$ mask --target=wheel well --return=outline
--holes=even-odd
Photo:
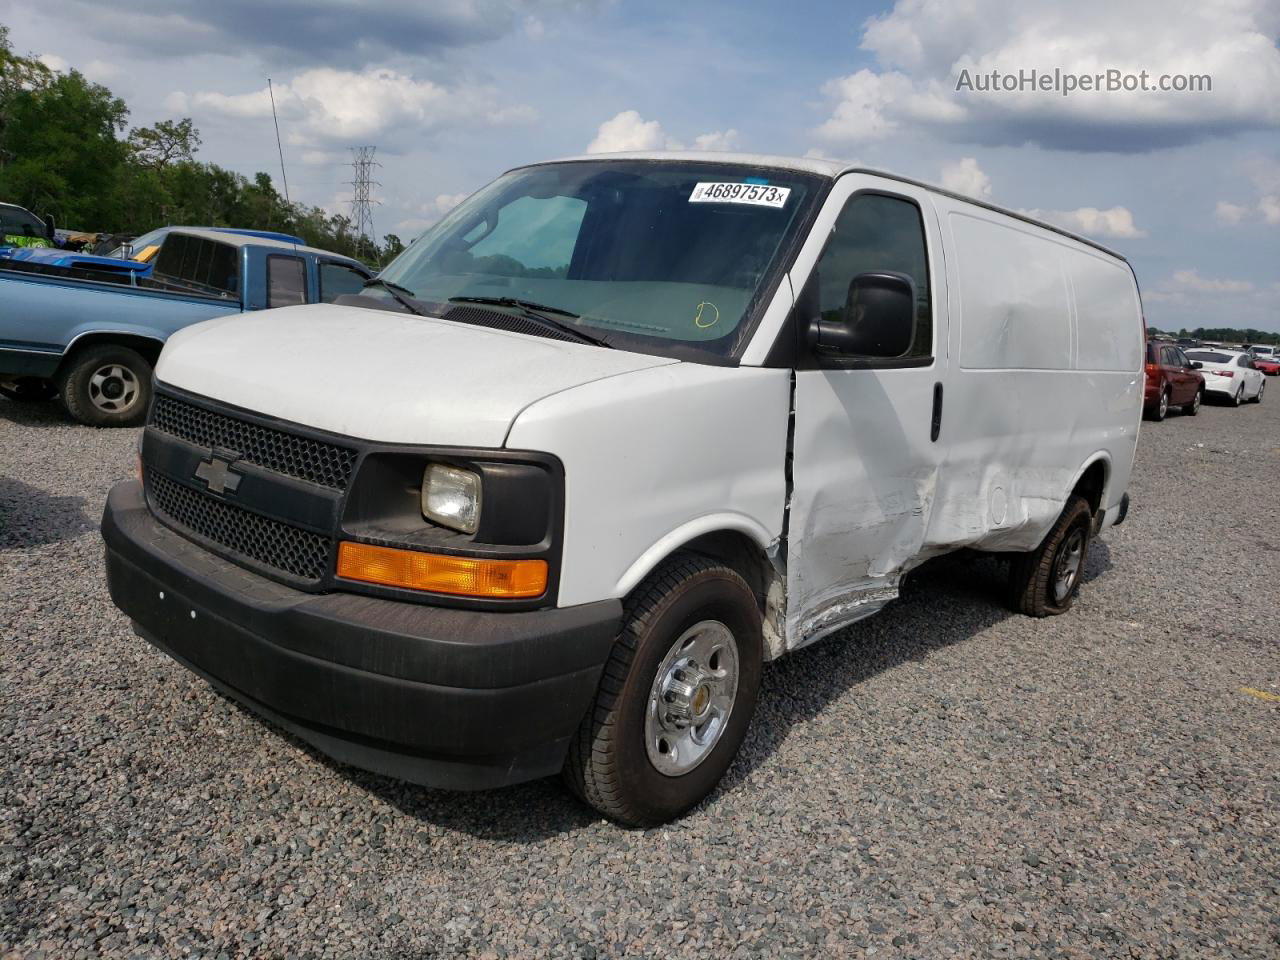
[[[154,368],[163,347],[163,342],[147,336],[123,333],[95,333],[85,335],[75,340],[73,347],[65,356],[59,366],[58,374],[63,372],[71,360],[87,347],[103,345],[123,346],[135,350]]]
[[[742,575],[755,595],[762,609],[765,605],[769,584],[774,572],[773,568],[761,547],[744,533],[726,530],[704,534],[683,545],[679,550],[700,554],[718,560]]]
[[[1085,471],[1077,482],[1072,493],[1085,498],[1094,514],[1098,513],[1101,508],[1107,477],[1107,467],[1104,460],[1095,460]]]

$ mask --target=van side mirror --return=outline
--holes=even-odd
[[[828,321],[819,317],[810,322],[808,337],[811,346],[849,356],[882,359],[892,359],[904,356],[910,348],[916,333],[916,300],[913,280],[905,274],[893,272],[860,273],[850,283],[843,312],[839,321]]]
[[[56,224],[54,219],[51,215],[47,215],[43,218],[45,227],[46,238],[51,242],[55,241],[56,228]]]

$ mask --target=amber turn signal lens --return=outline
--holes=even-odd
[[[485,598],[531,598],[541,596],[546,590],[548,566],[544,559],[501,560],[450,556],[351,542],[340,542],[336,572],[339,577],[368,583],[455,595]]]

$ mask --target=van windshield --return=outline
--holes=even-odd
[[[643,352],[716,362],[732,357],[744,344],[823,183],[823,178],[797,171],[698,161],[613,161],[551,163],[509,172],[461,204],[381,272],[380,278],[442,313],[453,298],[517,299],[557,309],[556,320],[578,326],[612,345]],[[391,296],[387,291],[369,290],[367,296]]]

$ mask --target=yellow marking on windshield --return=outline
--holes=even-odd
[[[704,329],[714,326],[720,319],[720,312],[714,303],[707,301],[703,301],[698,304],[694,319],[695,326]],[[707,308],[710,308],[714,313],[714,317],[708,321],[704,322],[704,315]]]

